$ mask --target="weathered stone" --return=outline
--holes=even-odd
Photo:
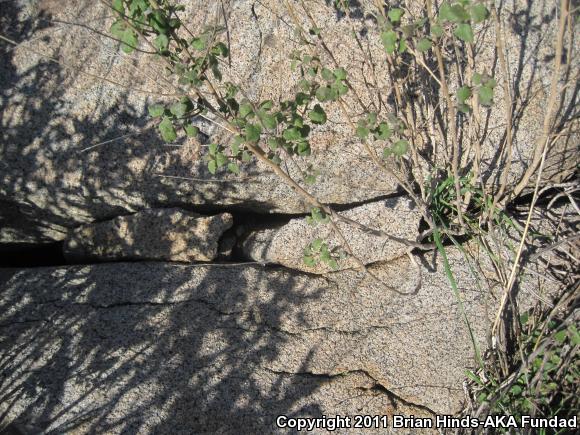
[[[47,0],[23,2],[30,6],[21,10],[16,2],[11,2],[2,18],[14,39],[31,41],[2,52],[1,124],[3,132],[0,147],[0,197],[33,211],[32,217],[42,223],[70,227],[154,207],[219,204],[262,212],[302,213],[310,206],[261,164],[243,165],[241,177],[228,174],[210,175],[201,156],[202,142],[187,138],[167,148],[145,115],[145,105],[176,91],[160,77],[164,66],[149,56],[137,53],[130,56],[120,55],[117,43],[85,28],[62,22],[88,23],[105,32],[111,21],[110,12],[101,3],[86,0],[66,4]],[[508,64],[517,109],[514,118],[512,157],[508,183],[515,183],[532,160],[533,146],[541,132],[547,88],[550,82],[556,17],[555,3],[519,1],[509,9],[501,7]],[[251,99],[281,101],[294,93],[300,74],[290,70],[290,55],[299,45],[284,2],[243,0],[225,3],[231,46],[231,66],[223,64],[224,79],[242,85]],[[315,185],[307,188],[324,203],[346,204],[381,197],[396,190],[395,180],[383,173],[379,173],[357,139],[339,104],[328,103],[329,125],[312,129],[313,156],[284,163],[293,178],[301,181],[303,170],[309,163],[322,174]],[[393,88],[376,24],[368,17],[373,1],[361,1],[354,5],[351,16],[343,16],[323,2],[307,4],[337,62],[352,74],[352,86],[365,105],[375,104],[379,91],[385,100]],[[497,171],[506,166],[500,154],[505,122],[502,73],[498,64],[493,29],[478,27],[478,65],[496,65],[491,73],[498,79],[494,110],[482,109],[483,141],[481,146],[482,180],[488,185],[498,185]],[[550,150],[544,174],[562,176],[576,167],[578,154],[574,135],[565,135]],[[189,28],[200,29],[222,15],[221,2],[187,1],[183,17]],[[452,151],[449,142],[437,144],[437,155],[432,155],[433,144],[420,144],[424,174],[415,173],[419,184],[434,166],[447,165]],[[204,134],[213,142],[226,143],[230,135],[214,124],[195,119]],[[464,152],[461,167],[471,167],[474,153]],[[353,95],[347,94],[345,103],[357,113],[358,104]],[[355,30],[366,51],[361,51],[354,38],[344,38]],[[62,59],[67,68],[44,59],[40,54]],[[305,13],[296,14],[304,28],[311,28]],[[118,83],[105,82],[80,73],[79,69]],[[574,93],[571,88],[561,110],[570,107]],[[380,154],[384,145],[381,141],[369,144]],[[472,138],[463,134],[466,148],[473,146]],[[49,25],[48,17],[60,20],[58,27]],[[417,99],[417,117],[422,113],[422,99]],[[452,67],[450,87],[455,92]],[[63,233],[51,233],[51,237],[61,238]],[[323,53],[323,61],[332,64]]]
[[[32,243],[36,244],[61,240],[64,238],[67,232],[67,228],[52,222],[46,222],[39,218],[35,211],[27,210],[27,207],[18,205],[11,201],[4,201],[0,200],[0,243]]]
[[[236,246],[237,240],[235,233],[226,233],[221,239],[218,248],[218,254],[217,259],[222,261],[231,259],[234,250]]]
[[[439,254],[429,253],[412,261],[407,255],[387,263],[371,265],[370,270],[382,283],[358,271],[344,271],[318,277],[279,269],[249,265],[186,265],[154,263],[121,263],[5,271],[0,276],[0,375],[4,399],[0,404],[6,422],[19,421],[38,426],[41,430],[62,432],[77,423],[80,432],[134,433],[195,432],[245,433],[274,432],[274,419],[281,414],[298,416],[348,414],[452,414],[462,409],[465,370],[476,366],[473,347],[463,313],[447,281]],[[503,290],[482,288],[464,264],[479,255],[478,250],[466,245],[467,258],[456,248],[446,248],[469,324],[482,351],[487,348],[486,337]],[[537,272],[522,280],[519,299],[529,308],[539,291]],[[483,273],[492,279],[493,267],[482,260]]]
[[[338,214],[357,223],[393,236],[396,239],[372,234],[345,222],[337,223],[352,252],[362,263],[366,264],[393,259],[405,254],[409,247],[397,239],[413,241],[418,233],[421,214],[406,196],[369,203]],[[315,273],[324,273],[333,270],[327,263],[320,261],[314,266],[307,266],[304,261],[304,250],[317,238],[322,239],[331,249],[342,246],[342,250],[346,249],[339,235],[330,224],[310,225],[305,218],[293,219],[293,220],[279,228],[250,231],[240,243],[245,256],[260,263],[276,263],[294,269]],[[338,261],[339,270],[357,267],[357,262],[352,257]]]
[[[108,221],[86,225],[71,231],[64,242],[64,255],[70,260],[76,262],[132,260],[158,260],[184,262],[211,261],[217,256],[219,240],[223,233],[232,226],[233,218],[228,212],[212,216],[204,216],[175,208],[147,210],[127,216],[122,216]]]
[[[309,205],[260,163],[243,164],[241,176],[225,173],[212,176],[200,155],[202,143],[195,139],[184,139],[171,146],[164,144],[146,114],[146,105],[163,98],[155,93],[176,93],[161,77],[165,66],[149,56],[120,54],[118,43],[86,28],[60,22],[58,28],[47,25],[47,16],[71,23],[89,23],[105,34],[111,22],[111,12],[99,2],[84,0],[61,6],[60,2],[32,1],[23,11],[13,2],[4,17],[14,39],[31,41],[2,53],[1,121],[3,137],[0,146],[0,198],[34,210],[36,219],[68,227],[103,220],[144,209],[164,206],[225,205],[261,212],[301,213],[309,210]],[[344,204],[377,197],[396,191],[396,184],[388,177],[378,178],[367,170],[368,157],[344,155],[339,148],[331,146],[346,134],[340,129],[313,134],[314,155],[308,160],[324,175],[313,191],[323,202]],[[261,43],[251,14],[253,2],[243,1],[232,4],[229,23],[240,33],[233,38],[232,59],[240,57],[232,66],[230,75],[247,76],[247,68],[258,69],[266,54],[253,58]],[[214,4],[188,2],[187,23],[193,28],[201,28],[213,20]],[[213,124],[196,119],[203,133],[214,141],[223,142],[227,137]],[[272,16],[267,17],[278,33],[274,41],[288,43],[291,33],[282,22]],[[289,61],[279,55],[273,61],[280,72],[289,70]],[[281,75],[274,80],[285,93],[289,84]],[[61,59],[69,68],[48,61],[43,55]],[[294,165],[290,170],[292,176],[300,180],[302,171]],[[112,80],[115,84],[84,75],[79,70]],[[245,32],[252,26],[252,40]],[[264,85],[272,79],[264,77]],[[303,158],[296,160],[303,167]],[[275,74],[268,65],[269,75]]]

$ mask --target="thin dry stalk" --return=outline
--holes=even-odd
[[[543,124],[543,133],[534,150],[534,157],[519,183],[513,188],[512,197],[518,196],[527,186],[531,178],[536,171],[545,153],[549,138],[552,133],[552,129],[554,124],[555,108],[558,96],[561,94],[562,90],[558,91],[562,61],[564,38],[567,26],[567,19],[569,12],[570,0],[560,0],[560,13],[558,31],[556,38],[556,50],[554,62],[554,68],[551,81],[548,100],[546,106],[546,113]]]
[[[506,189],[508,182],[508,177],[511,169],[512,157],[512,131],[513,101],[510,88],[510,78],[508,73],[507,64],[505,56],[505,52],[503,32],[501,23],[495,7],[491,7],[492,13],[496,26],[496,48],[503,77],[503,85],[506,126],[505,155],[505,166],[502,170],[500,181],[500,186],[499,190],[495,196],[492,210],[496,207],[498,202],[502,197]]]
[[[439,47],[436,43],[433,48],[437,61],[441,87],[443,97],[446,102],[448,115],[447,118],[449,129],[449,136],[451,137],[452,151],[452,169],[454,180],[454,184],[456,192],[456,204],[459,222],[462,227],[464,226],[463,213],[462,198],[459,180],[459,163],[460,145],[457,137],[456,114],[456,109],[450,95],[447,83],[443,57]],[[433,20],[432,0],[426,0],[427,10],[429,19]]]
[[[540,166],[537,177],[535,186],[534,193],[524,228],[514,260],[509,279],[504,291],[492,330],[492,336],[496,336],[497,331],[507,302],[518,274],[520,267],[520,260],[526,241],[533,213],[538,197],[539,187],[540,185],[548,148],[546,143],[541,159]]]

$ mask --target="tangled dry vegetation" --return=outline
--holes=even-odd
[[[577,235],[542,248],[563,256],[564,271],[553,264],[567,289],[547,312],[520,313],[515,296],[520,273],[532,256],[539,256],[531,225],[539,202],[577,212],[575,168],[564,163],[577,135],[578,121],[574,98],[578,69],[574,70],[574,29],[579,14],[570,1],[560,0],[558,27],[553,30],[553,63],[540,126],[527,138],[527,160],[521,165],[514,164],[516,119],[528,103],[520,93],[520,85],[510,75],[510,60],[500,12],[488,1],[460,0],[435,4],[430,0],[397,2],[387,5],[377,0],[368,10],[374,33],[382,45],[383,53],[364,46],[355,27],[345,38],[354,38],[364,57],[362,72],[346,68],[337,59],[323,22],[316,19],[317,7],[304,0],[283,2],[302,47],[291,53],[289,74],[300,75],[295,92],[288,100],[253,101],[244,91],[244,85],[224,79],[222,70],[229,62],[227,23],[219,19],[196,34],[179,18],[185,7],[166,1],[118,0],[109,5],[119,16],[110,30],[128,54],[139,46],[157,54],[165,64],[166,79],[174,83],[178,97],[171,103],[151,106],[150,115],[160,119],[159,130],[164,140],[172,143],[180,133],[195,137],[199,131],[190,121],[195,116],[206,118],[231,134],[227,142],[210,144],[205,157],[211,174],[226,170],[239,174],[240,166],[254,158],[260,160],[312,206],[311,224],[331,225],[343,243],[334,247],[316,238],[304,252],[304,262],[311,267],[322,261],[332,269],[349,256],[364,270],[337,223],[345,219],[311,193],[308,186],[319,182],[319,171],[307,163],[311,153],[310,132],[340,114],[358,141],[354,152],[366,154],[372,171],[392,179],[412,198],[423,216],[426,230],[415,239],[402,241],[411,249],[437,249],[445,260],[445,245],[471,238],[489,257],[498,271],[495,281],[504,290],[491,335],[493,345],[488,356],[480,355],[474,342],[480,365],[478,372],[470,374],[473,399],[471,412],[479,416],[495,413],[552,415],[577,413],[578,360],[577,301]],[[527,208],[523,226],[510,216],[509,207],[516,204]],[[333,6],[351,20],[352,9],[348,1],[335,1]],[[457,299],[462,301],[452,271],[447,264],[447,276]],[[499,252],[492,246],[511,233],[514,245],[503,244]],[[296,164],[303,179],[296,179],[284,168]],[[500,121],[492,132],[489,123],[491,110]],[[381,86],[378,73],[388,76],[388,86]],[[547,241],[557,234],[547,233]],[[350,220],[347,225],[362,226]]]
[[[333,270],[349,258],[362,270],[367,269],[351,248],[345,225],[401,242],[411,250],[437,250],[444,259],[451,293],[461,303],[453,272],[446,261],[446,247],[470,245],[477,253],[465,248],[466,266],[478,275],[478,261],[490,262],[497,274],[480,278],[481,285],[501,290],[499,309],[490,336],[491,349],[482,355],[473,341],[479,367],[469,374],[465,386],[472,401],[465,413],[480,416],[496,413],[575,416],[578,412],[579,347],[578,318],[578,185],[577,170],[578,132],[578,66],[576,34],[579,12],[576,1],[558,0],[556,25],[546,37],[552,40],[545,52],[550,61],[541,74],[531,68],[514,76],[519,33],[510,28],[509,7],[484,0],[418,1],[375,2],[286,0],[278,5],[291,25],[300,47],[288,53],[287,94],[254,100],[233,72],[229,30],[223,2],[215,2],[213,20],[203,28],[189,26],[187,4],[165,0],[102,0],[116,17],[109,32],[127,55],[135,51],[155,57],[163,85],[170,89],[149,107],[149,115],[157,120],[160,137],[169,144],[181,136],[196,137],[201,134],[194,120],[202,118],[223,130],[223,142],[209,144],[202,155],[211,174],[242,173],[246,164],[257,159],[311,206],[310,224],[331,226],[341,243],[334,245],[316,238],[303,253],[306,266],[324,265]],[[337,130],[349,139],[342,152],[356,154],[367,161],[367,170],[394,183],[413,200],[423,219],[423,230],[414,240],[404,240],[343,217],[315,194],[315,185],[326,181],[323,173],[308,159],[316,152],[313,137],[317,131]],[[559,294],[541,295],[542,307],[523,312],[519,307],[518,288],[523,273],[533,261],[541,261],[544,272],[564,289]],[[338,14],[343,20],[339,38],[349,38],[363,64],[349,65],[349,55],[337,49],[337,32],[324,26],[327,14]]]

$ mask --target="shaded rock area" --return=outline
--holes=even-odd
[[[11,2],[3,19],[12,39],[32,41],[1,52],[2,75],[0,112],[2,131],[0,146],[0,198],[12,202],[17,209],[26,211],[42,229],[56,225],[67,228],[131,213],[142,209],[176,206],[191,208],[227,206],[264,213],[304,213],[311,207],[260,163],[244,164],[240,176],[225,173],[214,176],[207,171],[207,163],[200,158],[202,149],[210,140],[222,143],[227,139],[213,124],[195,119],[203,134],[197,139],[184,139],[173,144],[165,144],[146,114],[146,105],[163,98],[154,93],[171,94],[176,90],[160,79],[164,66],[150,56],[124,55],[119,51],[119,44],[90,30],[91,26],[106,32],[111,22],[111,13],[100,2],[81,0],[60,8],[58,2],[36,1],[26,2],[27,8]],[[368,168],[369,158],[346,155],[331,145],[339,140],[336,132],[328,131],[314,135],[313,144],[317,151],[308,161],[324,174],[314,192],[323,202],[343,204],[372,199],[396,191],[395,181],[386,177],[379,179]],[[236,82],[257,67],[266,55],[251,51],[261,46],[259,33],[251,17],[253,2],[243,1],[232,5],[229,21],[233,31],[242,32],[234,38],[232,50],[240,59],[240,64],[232,67]],[[201,28],[212,20],[213,9],[205,2],[189,3],[192,28]],[[292,41],[292,31],[271,13],[268,18],[280,33],[276,43]],[[290,60],[277,54],[273,61],[280,73],[288,71]],[[304,163],[299,157],[299,166],[290,166],[291,175],[300,180]],[[288,83],[280,76],[277,80],[279,93],[288,91]],[[62,241],[65,233],[43,232],[43,236]],[[84,75],[80,71],[86,71],[117,83],[113,84]],[[68,67],[54,63],[42,56],[64,59]],[[15,242],[18,232],[6,233],[6,241]],[[247,48],[243,41],[253,37]],[[85,27],[69,24],[82,23]]]
[[[27,41],[14,48],[1,48],[0,121],[2,132],[0,144],[0,200],[8,201],[36,227],[37,239],[62,240],[66,231],[56,231],[149,208],[181,206],[185,208],[227,206],[263,213],[304,213],[311,207],[259,163],[244,165],[240,176],[225,173],[214,176],[208,172],[201,152],[208,142],[227,143],[230,137],[215,125],[201,119],[192,120],[201,130],[201,136],[164,144],[146,113],[146,106],[175,92],[175,87],[159,78],[164,66],[149,56],[120,54],[118,43],[90,30],[107,31],[112,16],[100,2],[85,0],[70,2],[63,8],[60,2],[31,0],[18,2],[3,2],[2,24],[16,42]],[[555,2],[520,0],[499,10],[510,18],[505,28],[505,44],[518,108],[514,120],[512,156],[499,155],[505,102],[502,87],[497,85],[495,109],[482,115],[482,181],[491,185],[497,184],[497,170],[510,161],[509,185],[515,182],[532,160],[534,140],[540,135],[552,65],[551,53],[556,19]],[[283,100],[293,94],[300,77],[290,70],[290,53],[300,46],[282,2],[276,0],[224,2],[209,3],[198,0],[185,3],[184,20],[190,28],[201,29],[225,12],[231,37],[231,67],[224,65],[224,79],[247,86],[246,93],[257,101],[266,99]],[[338,106],[328,104],[329,126],[315,127],[311,133],[312,157],[285,162],[288,172],[301,183],[304,169],[309,163],[322,174],[315,185],[307,188],[325,204],[347,204],[382,197],[397,191],[395,180],[383,174],[379,177]],[[339,64],[358,77],[372,77],[374,83],[353,79],[352,85],[364,103],[372,106],[378,91],[387,94],[392,87],[379,35],[367,14],[372,1],[360,1],[351,18],[338,14],[322,2],[310,4],[312,16],[323,28],[323,35]],[[550,149],[544,173],[564,175],[577,166],[577,135],[565,135]],[[481,32],[481,59],[496,67],[491,73],[501,82],[493,31],[477,28]],[[421,163],[440,165],[451,157],[447,144],[422,144]],[[578,100],[577,88],[569,87],[560,112],[570,114]],[[22,231],[0,231],[2,241],[19,242]],[[362,52],[353,38],[343,38],[356,30],[366,51]],[[384,143],[371,144],[380,155]],[[347,104],[357,107],[353,97],[347,94]],[[62,60],[64,65],[50,61],[45,55]],[[474,161],[464,161],[460,167],[470,168]],[[435,157],[430,151],[438,146],[441,151]],[[95,80],[94,75],[114,82]],[[311,27],[303,16],[303,27]]]
[[[243,433],[276,432],[274,422],[277,415],[305,416],[370,414],[409,415],[453,414],[462,408],[464,401],[462,385],[466,369],[475,366],[473,346],[460,308],[450,289],[439,256],[434,253],[412,259],[406,256],[387,263],[373,265],[370,270],[381,282],[357,271],[343,271],[318,278],[277,268],[248,265],[187,265],[156,263],[122,263],[3,271],[0,280],[0,326],[1,390],[6,393],[0,407],[6,425],[13,422],[49,432],[152,433],[181,432]],[[481,290],[465,265],[465,256],[456,249],[447,250],[458,281],[466,315],[481,351],[487,349],[485,338],[502,290]],[[539,289],[540,274],[531,275],[520,291],[522,303],[528,306],[536,299],[525,287]],[[467,247],[470,256],[477,256],[477,249]]]
[[[578,217],[571,207],[539,201],[529,222],[534,241],[518,252],[527,210],[510,209],[508,235],[487,227],[487,237],[443,241],[459,294],[453,293],[440,251],[409,250],[420,233],[421,215],[390,175],[378,174],[338,103],[327,103],[328,124],[311,129],[312,156],[284,159],[279,166],[308,191],[352,222],[336,222],[347,243],[330,224],[308,225],[306,217],[312,208],[259,162],[241,165],[241,174],[210,173],[203,156],[209,143],[227,144],[231,134],[203,118],[190,119],[200,130],[199,136],[164,143],[146,112],[149,104],[171,100],[179,89],[162,78],[164,66],[151,56],[120,54],[119,43],[93,31],[108,31],[113,14],[96,1],[0,0],[0,26],[17,46],[0,45],[0,255],[13,256],[13,262],[0,260],[0,429],[28,433],[222,433],[229,434],[288,433],[274,426],[279,414],[293,417],[456,414],[465,407],[464,372],[477,366],[475,348],[485,353],[490,329],[512,270],[519,272],[509,304],[517,303],[522,311],[541,301],[546,307],[561,289],[572,258],[578,258]],[[498,186],[497,171],[511,165],[506,183],[512,187],[533,160],[534,142],[541,132],[557,14],[551,2],[518,0],[500,8],[515,103],[512,155],[503,154],[505,101],[502,86],[496,86],[496,106],[482,115],[477,134],[482,172],[477,178],[488,192]],[[290,53],[301,46],[283,2],[275,0],[200,1],[184,1],[183,20],[194,30],[226,17],[231,57],[223,66],[223,80],[244,86],[249,99],[281,101],[292,96],[301,77],[290,69]],[[393,86],[379,35],[368,13],[372,0],[351,2],[351,15],[336,12],[329,2],[311,2],[311,14],[338,63],[352,75],[352,88],[369,109],[381,93],[388,95]],[[578,163],[576,130],[551,143],[543,175],[566,176]],[[418,133],[416,158],[425,173],[417,175],[413,189],[451,158],[450,141],[423,143]],[[315,239],[347,250],[368,267],[365,273],[348,254],[335,271],[323,262],[307,267],[303,251]],[[478,52],[501,84],[494,33],[477,26]],[[430,89],[409,99],[409,108],[423,130],[439,115],[423,113],[421,98],[430,98]],[[579,87],[570,85],[558,108],[572,114]],[[435,433],[414,429],[393,431],[390,427],[363,433]],[[384,160],[390,171],[398,172],[409,163],[403,158],[397,162]],[[467,148],[459,165],[467,173],[474,166]],[[368,147],[381,156],[384,142],[368,140]],[[357,113],[357,102],[349,92],[343,105]],[[303,178],[311,169],[320,172],[312,186]],[[455,96],[454,73],[450,71],[450,91]],[[312,28],[305,16],[298,16],[302,26]],[[393,100],[379,103],[389,113]],[[353,428],[335,433],[358,433]]]
[[[203,216],[175,208],[146,210],[132,215],[118,217],[109,221],[86,225],[71,231],[64,242],[64,255],[71,262],[109,261],[132,260],[161,260],[177,262],[211,261],[216,258],[218,251],[218,242],[224,232],[232,226],[233,222],[232,214],[227,213],[211,216]]]
[[[410,247],[397,239],[413,241],[418,232],[421,215],[408,197],[398,197],[359,206],[339,214],[352,221],[393,236],[391,238],[373,234],[347,223],[341,222],[336,223],[346,239],[352,252],[362,263],[367,264],[394,259],[404,254]],[[305,248],[317,238],[327,241],[330,249],[342,245],[340,237],[330,224],[309,224],[305,217],[292,220],[279,228],[250,231],[240,242],[243,254],[250,259],[263,263],[276,263],[293,269],[316,273],[324,273],[332,270],[327,263],[319,262],[314,266],[307,266],[303,259]],[[339,269],[356,268],[357,264],[352,257],[338,263]]]
[[[67,228],[63,226],[44,221],[39,221],[34,213],[30,214],[25,206],[18,206],[14,202],[7,200],[6,201],[0,200],[0,243],[18,243],[23,244],[27,243],[34,244],[48,243],[61,240],[66,236]]]

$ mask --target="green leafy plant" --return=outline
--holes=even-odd
[[[470,0],[460,0],[455,2],[444,2],[439,9],[438,21],[440,26],[449,25],[452,29],[455,36],[466,43],[474,43],[474,33],[472,24],[476,23],[480,23],[486,20],[489,16],[489,11],[483,2],[473,2]]]
[[[457,90],[458,109],[464,113],[469,113],[472,108],[466,103],[475,93],[478,97],[479,104],[486,106],[490,106],[493,104],[494,90],[496,83],[495,79],[486,74],[482,74],[475,72],[472,77],[473,85],[471,87],[464,85]]]
[[[310,267],[314,267],[321,262],[325,264],[332,269],[336,271],[339,267],[339,260],[346,258],[346,255],[338,246],[330,250],[328,244],[321,239],[317,238],[308,245],[304,250],[303,262]]]
[[[578,352],[580,348],[580,335],[576,324],[572,321],[555,320],[545,313],[533,315],[527,312],[520,316],[521,334],[519,338],[522,350],[514,355],[516,359],[508,376],[503,376],[491,366],[477,373],[470,370],[467,374],[473,384],[473,389],[476,401],[486,414],[514,415],[519,422],[524,414],[546,418],[557,416],[561,418],[570,418],[576,416],[580,410],[580,403],[577,393],[577,388],[580,381],[580,358]],[[550,429],[548,433],[565,433],[565,430]]]
[[[311,225],[324,224],[328,223],[330,220],[329,216],[323,211],[320,208],[316,207],[311,210],[311,215],[306,217],[306,222]]]
[[[522,191],[541,164],[542,148],[537,147],[526,173],[513,190],[507,187],[511,161],[513,123],[511,115],[506,115],[505,138],[498,146],[498,155],[506,156],[498,178],[500,186],[485,186],[482,180],[482,108],[490,108],[494,105],[496,87],[502,86],[503,107],[514,107],[502,45],[501,29],[493,3],[477,0],[426,1],[418,4],[403,0],[386,6],[379,1],[372,11],[374,19],[369,33],[382,47],[377,59],[367,50],[355,28],[349,36],[360,49],[364,65],[361,71],[374,70],[375,62],[384,62],[390,79],[388,87],[371,83],[355,69],[349,70],[340,65],[325,37],[326,29],[316,21],[306,2],[284,2],[300,46],[288,58],[288,83],[294,83],[290,93],[283,98],[253,101],[224,68],[231,55],[226,28],[217,22],[192,31],[180,18],[185,8],[168,0],[114,0],[109,5],[117,17],[109,30],[124,52],[142,51],[153,52],[164,64],[166,80],[179,83],[181,95],[149,106],[149,115],[156,120],[161,138],[167,142],[177,142],[181,137],[199,138],[201,117],[229,133],[221,142],[208,144],[204,157],[209,172],[218,178],[227,171],[235,175],[245,170],[245,165],[258,161],[272,171],[312,208],[306,222],[313,225],[331,223],[343,244],[331,249],[323,239],[313,240],[304,251],[304,263],[312,267],[322,263],[335,270],[347,252],[356,259],[335,221],[377,232],[361,224],[349,221],[317,198],[315,189],[326,179],[310,158],[315,151],[311,146],[312,135],[341,123],[350,126],[354,148],[339,152],[355,152],[378,176],[391,178],[414,201],[429,229],[419,241],[405,241],[419,249],[436,249],[443,258],[445,272],[469,328],[457,282],[447,258],[446,244],[450,242],[460,247],[459,238],[480,240],[491,226],[502,232],[516,227],[505,209],[506,202]],[[493,65],[480,65],[476,48],[480,32],[486,26],[494,26],[499,35],[496,41],[502,80],[492,77],[499,70]],[[564,129],[565,123],[558,123],[552,118],[558,95],[551,91],[548,101],[543,146]],[[347,0],[336,0],[326,5],[333,6],[351,19],[352,5]],[[565,31],[559,31],[556,52],[563,53]],[[481,369],[483,363],[482,356],[472,333],[473,346]],[[563,56],[555,56],[555,69],[559,71]],[[499,259],[486,249],[496,266],[501,266]],[[362,85],[370,92],[365,98],[359,95]],[[551,89],[559,89],[557,76]]]
[[[491,105],[493,101],[494,89],[496,85],[496,81],[492,77],[487,74],[474,73],[472,79],[474,85],[479,97],[480,104],[487,106]]]

